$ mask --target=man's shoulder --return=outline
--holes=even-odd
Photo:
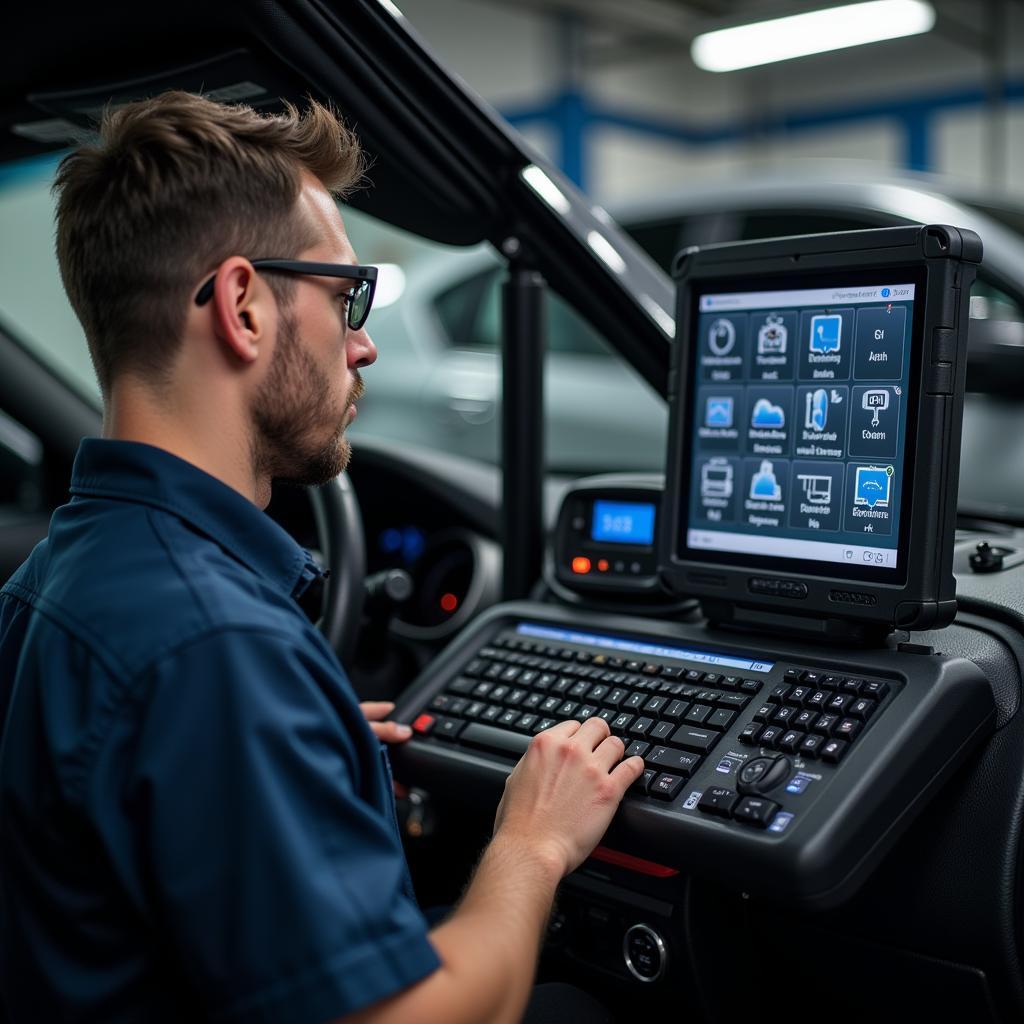
[[[303,632],[301,613],[294,602],[210,538],[163,510],[130,503],[104,501],[102,510],[84,501],[67,505],[55,515],[48,539],[35,550],[6,588],[14,597],[34,606],[50,628],[73,638],[117,666],[120,673],[133,674],[165,652],[176,650],[198,637],[236,629],[259,630],[280,634]]]

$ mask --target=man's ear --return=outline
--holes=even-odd
[[[230,257],[221,264],[216,273],[212,306],[215,333],[234,357],[246,363],[254,362],[259,355],[260,343],[266,341],[266,334],[263,311],[256,300],[258,278],[252,264],[243,257]]]

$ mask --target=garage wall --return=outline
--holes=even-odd
[[[572,173],[575,153],[583,186],[602,202],[616,203],[642,192],[677,189],[681,184],[749,175],[763,168],[828,173],[821,160],[851,161],[871,173],[908,168],[949,175],[994,194],[1003,192],[1024,200],[1024,175],[1014,173],[1024,158],[1024,4],[1008,3],[1000,62],[1009,95],[993,118],[1001,130],[993,147],[987,98],[992,87],[993,65],[986,4],[939,0],[940,25],[926,36],[877,44],[731,74],[715,75],[695,69],[682,42],[672,53],[615,42],[623,33],[577,22],[576,35],[568,34],[563,21],[532,5],[491,0],[400,0],[403,11],[444,61],[515,123],[553,160]],[[556,102],[569,96],[584,127],[577,133]],[[573,61],[573,44],[582,45],[585,57]]]

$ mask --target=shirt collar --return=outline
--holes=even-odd
[[[324,575],[309,554],[278,524],[237,491],[192,464],[158,447],[136,442],[86,437],[81,443],[74,463],[70,491],[73,496],[99,497],[134,502],[164,510],[189,523],[251,569],[292,596],[298,597],[313,581]]]

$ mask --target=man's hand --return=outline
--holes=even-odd
[[[395,707],[394,702],[361,702],[360,707],[369,723],[372,730],[380,741],[390,743],[399,743],[407,741],[412,736],[412,729],[408,726],[385,720]]]
[[[611,735],[607,722],[596,716],[582,723],[568,720],[537,735],[505,783],[505,792],[496,814],[495,837],[509,838],[553,857],[564,875],[573,870],[590,854],[603,835],[629,786],[644,772],[644,761],[636,756],[623,761],[624,747],[622,740]]]

